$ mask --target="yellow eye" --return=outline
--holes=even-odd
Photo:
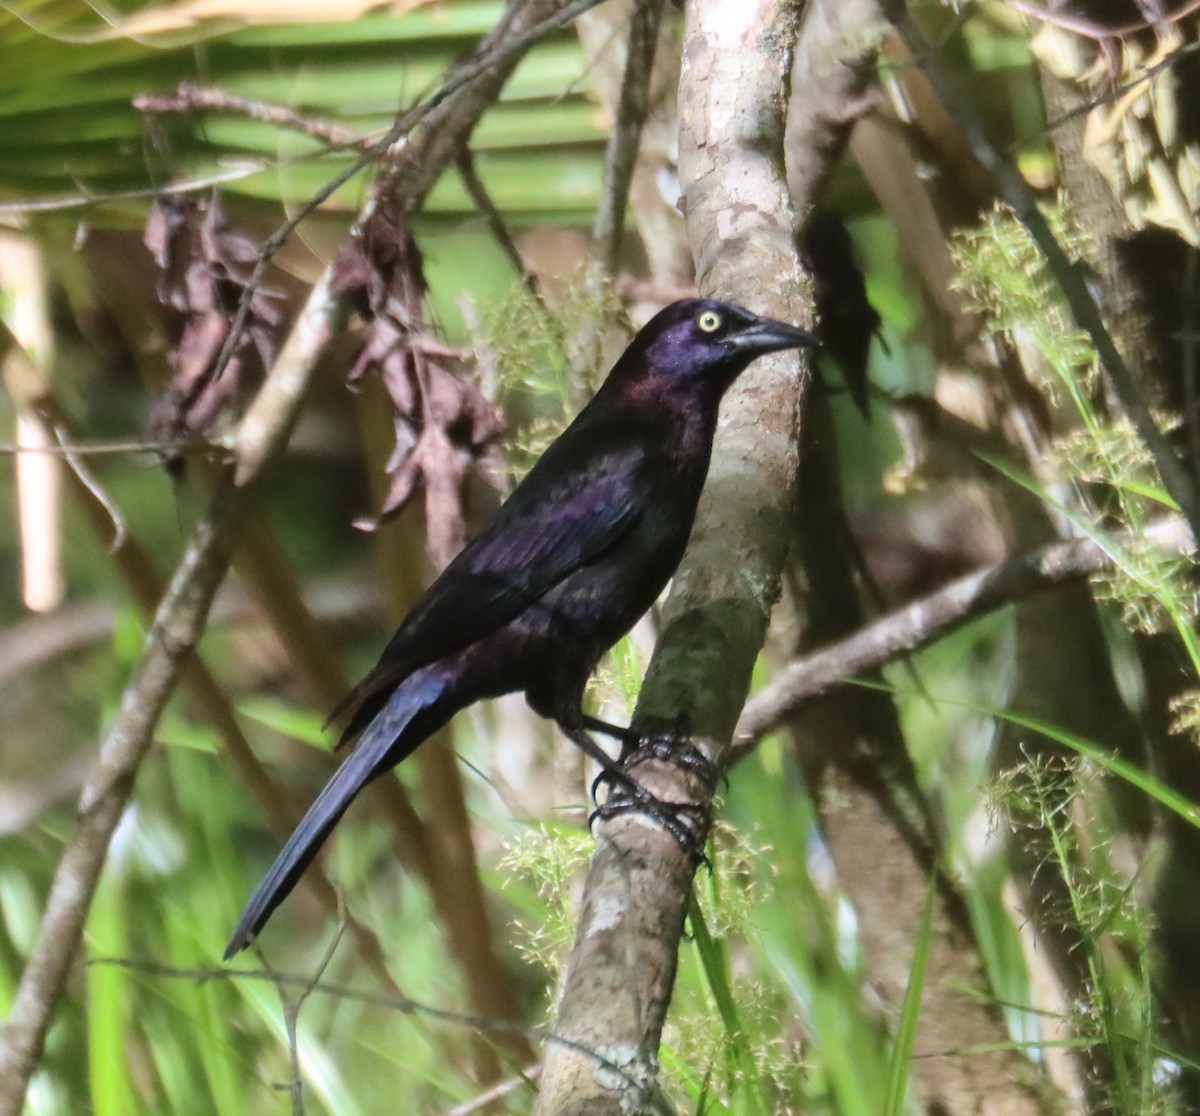
[[[710,333],[714,333],[722,326],[723,322],[721,315],[712,310],[707,310],[699,314],[695,322],[703,332]]]

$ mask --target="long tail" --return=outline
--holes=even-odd
[[[320,793],[249,900],[224,952],[225,961],[252,943],[278,905],[287,897],[355,796],[368,783],[403,760],[458,709],[456,702],[446,700],[451,689],[447,672],[436,665],[411,674],[389,698],[367,728],[354,750],[350,753]]]

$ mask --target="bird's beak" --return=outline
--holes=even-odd
[[[758,319],[726,337],[725,343],[738,351],[759,354],[800,347],[818,346],[822,343],[815,335],[785,323],[767,318]]]

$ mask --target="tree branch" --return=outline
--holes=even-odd
[[[1041,591],[1119,566],[1115,550],[1088,537],[1057,543],[957,579],[935,593],[876,620],[849,637],[797,660],[746,704],[736,729],[736,743],[730,754],[731,763],[743,758],[757,741],[814,698],[868,670],[876,669],[933,643],[972,620]],[[1127,536],[1117,540],[1125,546],[1150,541],[1170,553],[1187,554],[1195,545],[1189,526],[1180,519],[1170,518],[1151,527],[1137,537]]]
[[[315,285],[274,365],[237,429],[232,468],[221,478],[207,514],[195,528],[147,634],[143,651],[80,795],[76,828],[69,836],[53,880],[39,932],[13,1000],[0,1045],[0,1116],[16,1116],[22,1109],[29,1080],[40,1059],[53,1011],[65,987],[110,841],[131,794],[136,775],[152,741],[154,730],[186,660],[203,630],[213,598],[226,573],[238,531],[252,507],[258,480],[287,443],[318,360],[343,320],[345,307],[331,292],[329,271]],[[541,0],[512,8],[471,59],[459,65],[437,92],[401,116],[371,152],[375,157],[396,146],[397,166],[381,179],[379,189],[402,195],[404,205],[415,210],[525,51],[543,35],[567,23],[599,0],[575,0],[567,4]],[[279,246],[307,213],[365,164],[365,158],[335,180],[268,241],[231,328],[226,353],[234,351],[252,294]],[[420,122],[429,124],[417,138],[399,146]]]
[[[635,0],[630,16],[626,58],[613,128],[606,149],[603,193],[592,231],[601,274],[607,278],[615,274],[631,184],[642,132],[649,110],[651,77],[663,4],[663,0]]]
[[[0,1116],[19,1116],[28,1082],[40,1058],[53,1011],[65,986],[112,836],[128,802],[138,770],[152,742],[154,729],[178,678],[180,667],[197,642],[216,591],[224,577],[238,526],[249,510],[256,482],[292,428],[316,362],[341,320],[340,308],[323,280],[314,290],[252,409],[255,454],[242,456],[247,417],[239,430],[237,464],[232,474],[227,472],[206,516],[195,528],[148,632],[142,655],[124,692],[119,710],[100,748],[80,795],[77,822],[57,867],[37,937],[16,992],[0,1046]],[[281,380],[291,389],[282,392]]]
[[[778,589],[796,476],[799,409],[806,379],[793,353],[758,361],[729,393],[692,539],[664,609],[662,631],[633,721],[641,728],[687,722],[698,744],[720,762],[745,694]],[[811,313],[793,247],[793,219],[782,168],[782,108],[797,6],[784,0],[757,0],[736,5],[696,0],[688,6],[680,97],[680,170],[699,289],[790,321],[807,322]],[[673,985],[679,943],[691,890],[693,865],[671,836],[632,813],[602,822],[587,879],[574,949],[568,965],[555,1034],[618,1061],[640,1087],[603,1073],[572,1049],[554,1044],[547,1051],[538,1114],[640,1112],[655,1103],[658,1044]],[[689,801],[709,810],[710,796],[676,768],[648,762],[638,769],[639,779],[666,800]]]
[[[440,122],[448,112],[462,112],[464,102],[485,94],[484,102],[476,106],[479,114],[491,103],[526,51],[549,33],[566,26],[602,0],[573,0],[564,4],[551,4],[551,14],[539,20],[543,2],[536,0],[509,10],[496,29],[485,38],[476,52],[456,66],[434,93],[398,116],[392,127],[294,213],[264,243],[215,365],[219,376],[240,343],[253,294],[259,287],[273,258],[303,221],[347,182],[373,162],[390,153],[406,172],[409,198],[423,198],[453,157],[453,151],[435,149]],[[429,123],[433,139],[423,147],[425,158],[413,157],[413,149],[402,142],[421,124]],[[389,180],[394,184],[399,181],[396,169]],[[380,184],[375,197],[385,188]]]

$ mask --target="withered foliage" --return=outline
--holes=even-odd
[[[361,524],[369,528],[397,513],[420,488],[425,494],[427,544],[431,558],[441,567],[461,548],[465,535],[463,487],[469,468],[478,462],[493,467],[505,421],[467,373],[463,355],[444,346],[427,334],[421,306],[426,290],[420,253],[405,223],[380,209],[342,246],[334,263],[333,290],[347,296],[366,324],[363,346],[347,377],[353,387],[372,369],[380,376],[394,407],[395,446],[387,466],[390,488],[376,519]]]
[[[250,389],[250,379],[273,361],[275,330],[280,318],[276,294],[263,286],[253,291],[244,330],[224,370],[217,376],[217,360],[228,337],[236,311],[257,260],[258,248],[251,238],[230,228],[216,200],[202,201],[187,197],[165,196],[154,203],[143,239],[161,272],[157,290],[160,301],[182,317],[180,338],[171,357],[173,376],[151,413],[150,427],[155,437],[171,443],[204,433]]]

